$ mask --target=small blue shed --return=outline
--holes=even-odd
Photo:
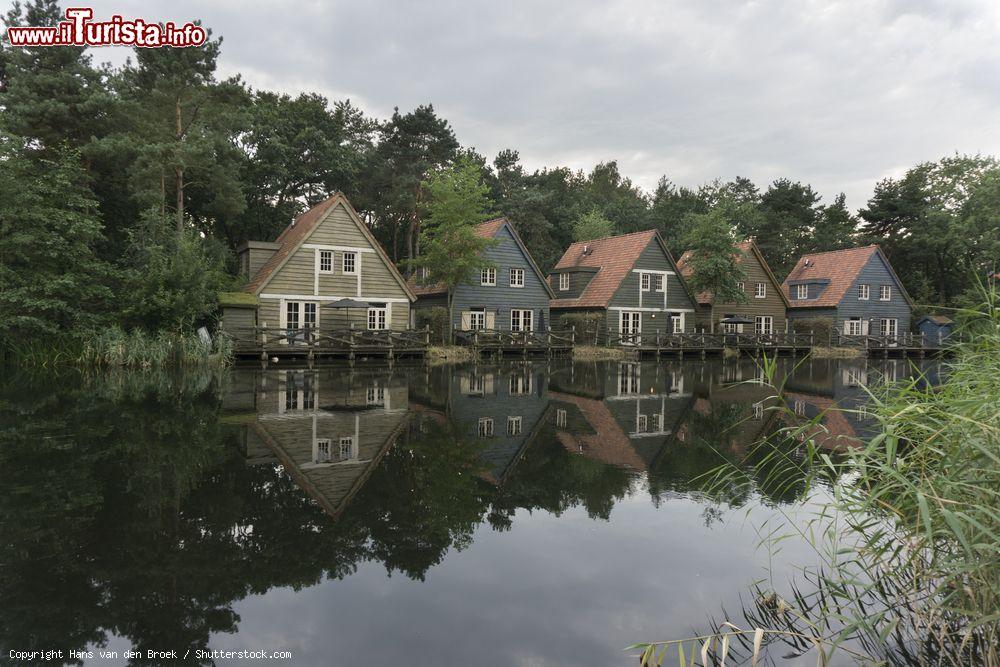
[[[924,339],[927,344],[932,345],[938,344],[946,339],[952,334],[954,327],[954,321],[947,317],[942,315],[925,315],[916,322],[917,332],[923,334]]]

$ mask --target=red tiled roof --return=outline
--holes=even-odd
[[[803,434],[811,439],[820,447],[834,450],[860,446],[862,443],[848,417],[848,413],[839,407],[836,401],[828,398],[812,395],[788,392],[783,397],[789,402],[802,401],[813,406],[822,413],[820,423],[808,426]],[[804,418],[796,418],[790,414],[786,413],[786,420],[794,426]]]
[[[861,271],[875,253],[880,252],[877,245],[803,255],[781,286],[787,298],[791,297],[790,281],[828,280],[829,283],[818,299],[802,300],[790,300],[790,307],[836,307],[840,302]]]
[[[577,268],[595,268],[599,269],[579,297],[570,299],[555,299],[550,302],[550,307],[564,308],[581,307],[606,307],[632,268],[642,252],[656,235],[655,229],[623,235],[573,243],[566,251],[553,270]],[[588,254],[584,254],[584,248],[589,248]]]
[[[556,432],[556,437],[566,450],[572,453],[577,453],[609,465],[634,470],[643,471],[647,469],[646,463],[634,448],[632,443],[608,408],[602,401],[549,391],[549,398],[554,401],[558,401],[576,405],[595,432],[591,434],[581,433],[572,433],[566,429],[561,429]]]

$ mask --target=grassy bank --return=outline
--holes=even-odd
[[[805,523],[788,520],[784,525],[766,527],[763,546],[773,551],[791,537],[811,544],[822,566],[803,569],[791,583],[794,594],[787,599],[762,584],[739,618],[728,619],[700,637],[638,645],[645,663],[677,664],[679,649],[707,664],[717,664],[727,653],[731,664],[764,656],[812,653],[821,665],[837,652],[864,664],[1000,666],[1000,477],[1000,312],[994,297],[975,323],[978,335],[958,348],[947,368],[947,382],[938,388],[926,387],[916,380],[902,386],[872,387],[869,412],[879,420],[880,432],[863,447],[846,452],[837,461],[819,449],[811,439],[820,419],[783,430],[779,437],[801,440],[802,460],[791,460],[773,440],[760,444],[754,455],[775,466],[772,478],[781,480],[782,470],[808,479],[827,478],[833,494]],[[750,493],[754,480],[734,466],[719,470],[709,486],[743,484]]]
[[[864,351],[858,348],[840,347],[817,346],[812,348],[810,355],[814,358],[844,358],[848,359],[861,358],[865,356]]]
[[[96,367],[153,368],[176,366],[225,366],[232,362],[232,347],[228,338],[221,335],[214,336],[211,345],[205,343],[195,334],[164,332],[149,334],[141,330],[125,331],[115,326],[82,339],[45,341],[41,340],[7,344],[5,358],[18,365],[28,367],[48,367],[71,366]]]
[[[589,346],[575,346],[573,349],[573,359],[583,361],[611,361],[620,360],[625,358],[625,351],[621,349],[616,348]]]
[[[427,349],[426,360],[432,364],[457,363],[461,363],[473,360],[476,357],[470,348],[461,346],[431,346]]]

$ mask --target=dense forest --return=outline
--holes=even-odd
[[[85,48],[1,48],[0,65],[0,334],[6,340],[58,335],[79,337],[113,324],[126,330],[177,331],[211,321],[217,292],[237,286],[233,248],[246,239],[271,240],[300,212],[338,189],[347,195],[392,258],[408,269],[419,254],[428,178],[459,163],[478,166],[491,213],[507,215],[544,271],[574,238],[658,228],[676,256],[684,249],[687,236],[707,216],[726,222],[738,238],[754,237],[780,279],[800,254],[876,242],[884,248],[915,301],[926,306],[958,306],[978,276],[994,272],[1000,253],[1000,163],[994,157],[956,155],[914,166],[902,176],[879,181],[870,200],[855,213],[840,193],[826,198],[792,175],[762,186],[744,178],[683,187],[664,176],[653,192],[645,192],[620,172],[613,158],[585,172],[556,166],[533,171],[524,168],[514,148],[488,158],[462,142],[430,103],[383,119],[371,117],[347,100],[331,101],[311,92],[293,96],[253,88],[238,77],[221,81],[216,71],[224,41],[215,35],[202,48],[137,49],[132,60],[120,69],[97,65]],[[7,13],[6,25],[52,25],[63,16],[55,0],[34,0]]]

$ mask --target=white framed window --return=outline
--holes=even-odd
[[[862,321],[860,317],[855,317],[844,321],[844,335],[862,335]]]
[[[313,302],[303,302],[303,327],[315,329],[317,328],[318,320],[318,316],[317,303]]]
[[[486,314],[484,310],[474,311],[469,312],[469,330],[484,330],[486,327]]]
[[[481,417],[478,421],[478,437],[482,438],[493,437],[494,433],[494,419],[487,417]]]
[[[766,283],[762,282],[757,282],[755,288],[755,298],[761,299],[766,297]]]
[[[532,393],[533,386],[532,375],[530,374],[526,374],[522,375],[511,375],[509,381],[509,394],[512,396],[527,395]]]
[[[808,299],[808,294],[809,292],[807,284],[801,284],[796,286],[796,298],[801,300],[804,299]]]
[[[370,307],[368,310],[368,330],[385,330],[387,327],[387,309],[384,307]]]
[[[805,416],[806,412],[806,405],[805,401],[801,400],[796,400],[794,403],[794,413],[799,416]]]
[[[653,277],[653,291],[659,292],[663,292],[665,287],[665,276],[661,274],[655,274]]]
[[[331,451],[332,445],[331,439],[327,438],[317,439],[315,441],[314,463],[328,463],[332,461]]]
[[[764,409],[764,402],[757,402],[752,405],[753,411],[753,417],[755,420],[759,420],[763,419]]]
[[[518,268],[511,268],[509,271],[509,287],[524,287],[524,269]]]
[[[516,436],[521,434],[522,430],[522,416],[507,417],[507,436]]]
[[[842,381],[845,386],[852,387],[867,385],[867,372],[862,369],[843,369],[842,374]]]
[[[880,324],[880,335],[889,337],[893,337],[897,335],[898,326],[898,321],[895,319],[881,319]]]
[[[867,420],[869,416],[868,412],[868,408],[866,404],[862,404],[857,406],[856,419],[858,422]]]
[[[566,427],[567,423],[567,411],[564,409],[556,409],[556,427]]]
[[[887,285],[880,285],[880,294],[879,299],[882,301],[889,301],[891,298],[891,286]]]
[[[348,251],[343,253],[342,258],[342,272],[346,275],[357,275],[357,253],[353,251]]]
[[[385,388],[376,386],[367,389],[366,394],[366,405],[385,405]]]
[[[658,432],[664,432],[664,418],[663,414],[659,413],[654,413],[652,416],[652,421],[654,429]]]
[[[684,333],[684,318],[683,314],[673,314],[670,316],[671,328],[671,333]]]
[[[869,300],[870,296],[870,286],[867,284],[858,284],[858,300]]]
[[[510,331],[515,332],[523,331],[528,332],[533,331],[533,311],[520,309],[512,309],[510,315]]]
[[[738,289],[739,291],[744,292],[745,292],[745,282],[741,281],[737,283]]]
[[[319,271],[322,273],[333,273],[333,251],[329,250],[319,250]]]
[[[355,445],[353,437],[343,437],[339,439],[340,456],[340,460],[347,460],[355,458]]]
[[[481,270],[481,286],[496,286],[496,269],[491,267],[486,267]]]
[[[643,414],[639,414],[637,417],[637,423],[636,432],[646,432],[648,429],[648,420],[647,415]]]
[[[570,288],[570,277],[569,273],[560,273],[558,280],[558,287],[560,291],[568,291]]]
[[[646,273],[640,273],[640,287],[641,291],[650,291],[650,274]]]
[[[628,363],[620,363],[618,371],[618,393],[620,396],[625,395],[635,395],[639,393],[640,381],[641,376],[638,364]]]
[[[755,322],[755,333],[764,334],[769,334],[773,333],[773,316],[755,316],[754,320]]]

